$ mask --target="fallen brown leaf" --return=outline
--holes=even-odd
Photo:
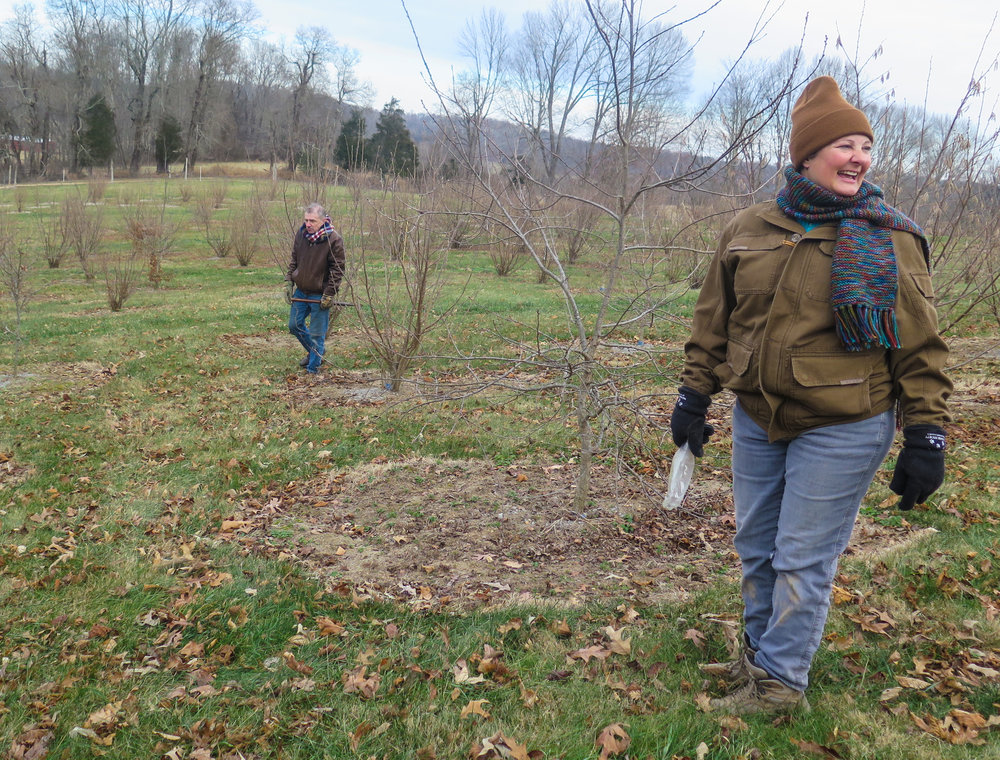
[[[460,658],[452,668],[452,674],[456,684],[460,684],[464,683],[473,684],[482,683],[486,681],[485,677],[481,675],[471,675],[467,661]]]
[[[377,672],[368,677],[366,674],[367,666],[362,665],[343,675],[344,687],[344,693],[357,693],[362,699],[370,699],[374,697],[378,690],[381,682],[381,677]]]
[[[344,626],[328,617],[320,617],[316,618],[316,622],[320,636],[338,636],[344,632],[345,628]]]
[[[595,658],[599,660],[606,660],[613,652],[599,645],[590,645],[592,646],[576,650],[568,655],[569,659],[579,659],[589,663],[590,658]]]
[[[602,631],[610,642],[608,647],[612,653],[628,656],[631,652],[631,639],[624,638],[624,629],[616,629],[611,626],[606,626]]]
[[[631,741],[630,737],[621,724],[617,723],[605,727],[598,734],[595,744],[596,748],[600,749],[600,760],[606,760],[613,755],[618,755],[624,753],[630,745]]]
[[[463,719],[471,715],[478,715],[486,719],[491,717],[490,713],[482,706],[489,703],[489,700],[483,699],[479,700],[471,700],[462,710],[460,716]]]
[[[692,642],[696,648],[701,651],[705,651],[706,638],[704,633],[694,628],[689,628],[685,633],[683,638]]]
[[[293,670],[304,675],[311,675],[313,672],[313,668],[297,660],[291,652],[286,651],[282,653],[282,657],[287,666]]]
[[[525,745],[519,744],[513,739],[499,733],[474,745],[469,756],[475,760],[540,760],[545,755],[539,750],[528,751]]]
[[[920,679],[903,676],[897,676],[896,679],[900,686],[904,688],[915,689],[921,690],[928,688],[931,684],[927,681]]]

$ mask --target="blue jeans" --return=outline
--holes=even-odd
[[[314,373],[318,371],[325,349],[325,339],[329,324],[329,310],[322,310],[319,305],[322,293],[307,293],[296,288],[293,295],[294,299],[307,299],[311,302],[292,301],[289,320],[289,330],[299,341],[308,354],[307,372]]]
[[[890,410],[863,421],[817,428],[798,435],[793,440],[770,443],[766,433],[736,404],[733,415],[733,474],[736,528],[735,547],[741,559],[745,633],[750,646],[756,650],[755,663],[784,684],[800,691],[806,690],[811,662],[820,644],[830,604],[832,585],[839,558],[849,542],[861,501],[889,449],[894,436],[894,412]]]

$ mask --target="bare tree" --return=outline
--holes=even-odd
[[[645,348],[636,349],[633,335],[657,313],[670,317],[669,303],[686,284],[664,282],[662,260],[668,256],[652,208],[666,204],[670,192],[688,194],[736,154],[738,145],[725,145],[707,153],[707,106],[690,115],[683,106],[693,50],[680,29],[691,19],[674,20],[666,14],[645,19],[639,0],[587,0],[587,32],[594,40],[590,93],[576,108],[587,106],[593,143],[588,153],[572,163],[560,157],[563,181],[552,183],[545,165],[537,166],[499,134],[488,134],[485,143],[494,160],[484,167],[462,142],[451,144],[482,200],[470,211],[520,241],[548,281],[558,289],[566,309],[569,334],[562,337],[539,334],[535,344],[521,344],[513,361],[556,377],[540,387],[559,390],[576,425],[580,452],[574,504],[582,510],[588,498],[592,459],[620,430],[619,441],[630,440],[638,416],[653,430],[663,423],[644,413],[636,377],[653,371],[655,357]],[[558,241],[576,208],[596,209],[604,260],[598,291],[578,285]],[[792,83],[785,82],[747,118],[752,123],[736,133],[748,141],[773,114]],[[442,94],[440,108],[455,121],[466,115]],[[759,38],[763,24],[748,32],[747,48]],[[507,167],[506,172],[491,171],[496,164]],[[445,136],[459,133],[454,128],[444,130]],[[517,391],[539,388],[513,385]]]
[[[258,228],[259,208],[255,203],[251,202],[238,208],[230,217],[228,221],[228,236],[233,253],[239,266],[246,267],[250,265],[261,249],[260,233]]]
[[[16,131],[30,142],[28,146],[29,167],[21,166],[20,149],[14,153],[19,174],[31,175],[44,172],[47,165],[52,121],[51,86],[52,73],[49,63],[49,56],[45,41],[39,38],[33,8],[26,5],[15,6],[15,16],[0,27],[0,67],[19,97],[12,115],[16,118]],[[7,129],[15,126],[9,123]]]
[[[291,96],[291,117],[288,135],[287,169],[294,173],[296,166],[296,155],[300,146],[301,130],[303,114],[310,94],[322,81],[324,64],[329,60],[333,47],[326,30],[321,27],[315,26],[300,29],[296,35],[294,51],[288,61],[293,73],[293,84]]]
[[[197,70],[196,83],[191,104],[191,109],[185,136],[184,156],[188,168],[193,168],[198,161],[200,148],[205,138],[206,123],[210,105],[214,100],[221,76],[235,64],[240,43],[248,36],[251,24],[258,14],[250,0],[201,0],[198,16],[198,41],[195,53]]]
[[[507,89],[505,113],[524,130],[542,166],[547,184],[554,185],[563,160],[564,145],[568,132],[579,125],[573,115],[588,97],[592,96],[598,58],[595,54],[597,39],[596,31],[585,16],[583,7],[564,0],[552,0],[547,12],[526,12],[521,32],[508,64],[512,86]]]
[[[24,339],[23,318],[34,291],[30,288],[31,267],[30,258],[25,245],[19,241],[7,215],[3,213],[0,217],[0,287],[2,294],[10,298],[13,308],[13,325],[4,325],[4,331],[13,336],[14,348],[11,365],[13,377],[18,376],[23,354]]]
[[[408,371],[419,358],[419,351],[427,336],[446,319],[460,299],[460,294],[449,304],[443,303],[442,294],[445,284],[447,250],[445,242],[429,225],[430,215],[398,205],[394,208],[399,215],[393,224],[383,226],[401,233],[396,254],[387,257],[378,253],[371,236],[362,236],[352,253],[350,275],[347,279],[360,326],[375,357],[385,373],[388,388],[393,392],[400,391]]]
[[[67,131],[70,145],[78,145],[83,128],[83,118],[86,104],[95,88],[95,81],[99,78],[108,81],[110,77],[98,75],[102,70],[111,67],[110,36],[108,26],[107,3],[102,0],[47,0],[47,6],[54,30],[55,51],[61,58],[63,67],[70,76],[70,83],[67,88],[66,97],[70,105],[70,120]],[[79,167],[79,152],[75,149],[70,149],[70,169],[75,172]]]
[[[486,246],[496,274],[501,277],[507,277],[523,266],[529,259],[528,252],[520,239],[510,236],[505,229],[501,228],[501,233],[498,237],[485,241]]]
[[[164,76],[168,66],[171,38],[190,7],[190,0],[112,0],[112,15],[117,25],[117,40],[121,47],[124,62],[131,76],[131,92],[127,107],[132,127],[129,169],[133,174],[137,174],[151,141],[151,130],[155,101],[165,83]]]
[[[46,224],[40,225],[42,249],[49,268],[58,268],[70,247],[70,238],[69,233],[65,226],[66,220],[64,215],[60,215],[54,224]]]
[[[159,203],[144,203],[137,200],[122,206],[121,216],[123,237],[127,240],[138,261],[144,258],[147,262],[148,281],[157,290],[163,283],[163,262],[173,246],[177,232],[177,224],[168,219],[166,214],[167,202],[166,182],[164,184],[164,193]]]
[[[746,59],[736,66],[722,87],[710,110],[713,143],[718,146],[733,145],[737,147],[727,165],[721,183],[731,200],[731,207],[737,208],[773,195],[784,180],[780,171],[787,162],[787,148],[791,125],[790,116],[795,94],[791,89],[775,108],[762,112],[759,104],[770,102],[773,92],[782,90],[782,85],[794,76],[801,81],[811,79],[821,65],[822,56],[804,71],[799,48],[791,48],[773,60]],[[747,133],[755,135],[754,139],[744,139]]]
[[[60,223],[62,229],[66,231],[69,246],[76,254],[87,280],[93,280],[95,276],[93,270],[93,260],[96,253],[100,250],[105,230],[105,224],[102,206],[87,206],[79,194],[71,193],[66,195],[62,203]]]
[[[334,96],[339,106],[343,106],[344,102],[349,102],[360,105],[367,105],[374,96],[374,88],[371,82],[360,79],[357,68],[361,58],[357,50],[344,46],[337,46],[331,56],[331,62],[335,72],[334,91]],[[338,117],[342,119],[343,114],[339,112]]]
[[[284,52],[278,46],[259,40],[252,40],[236,68],[232,83],[233,113],[238,141],[248,155],[266,156],[269,160],[271,170],[275,171],[283,150],[278,135],[285,103],[279,92],[287,80],[287,70]]]
[[[204,221],[206,243],[217,258],[226,258],[234,247],[234,243],[231,233],[232,232],[231,225],[227,223],[213,224],[210,218]]]
[[[128,299],[138,289],[141,272],[141,257],[133,246],[126,249],[112,249],[104,252],[100,257],[99,266],[107,302],[109,309],[114,312],[121,311]]]
[[[502,83],[508,50],[508,38],[504,18],[500,12],[492,8],[483,11],[477,24],[468,21],[459,40],[460,49],[470,63],[470,68],[460,73],[453,83],[447,99],[460,115],[460,125],[453,118],[449,126],[458,128],[464,142],[463,154],[481,166],[486,153],[483,138],[484,125]]]

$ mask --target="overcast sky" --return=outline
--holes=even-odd
[[[768,58],[794,46],[800,38],[808,15],[805,38],[808,51],[819,53],[826,37],[831,51],[839,35],[852,51],[857,43],[864,58],[881,45],[883,53],[873,70],[890,72],[897,99],[923,105],[926,89],[930,111],[952,114],[966,88],[997,10],[996,0],[909,0],[905,3],[876,0],[788,0],[783,4],[761,0],[724,0],[684,30],[690,41],[703,35],[696,49],[696,93],[702,93],[723,75],[725,62],[732,59],[744,47],[748,33],[767,6],[775,16],[753,57]],[[376,86],[375,105],[379,106],[395,95],[407,111],[420,109],[430,96],[420,78],[422,68],[400,0],[337,0],[328,6],[307,0],[257,0],[263,24],[274,33],[292,36],[301,19],[311,19],[329,27],[335,39],[361,52],[360,72]],[[435,77],[446,82],[451,70],[463,67],[456,40],[468,19],[477,19],[484,8],[497,7],[506,15],[509,26],[518,27],[524,11],[546,9],[550,0],[503,0],[499,3],[476,0],[407,0],[407,6]],[[693,0],[645,0],[644,16],[667,11],[669,19],[691,18],[713,3]],[[1000,30],[995,30],[988,41],[983,66],[993,60],[1000,49]],[[1000,90],[1000,74],[994,74],[995,86]]]
[[[765,38],[755,49],[754,57],[769,58],[797,44],[807,18],[805,37],[807,51],[818,54],[827,38],[827,50],[833,52],[838,35],[864,58],[881,46],[882,54],[870,69],[874,72],[888,71],[898,100],[923,105],[926,91],[928,108],[935,113],[953,114],[982,54],[979,71],[995,59],[1000,49],[1000,30],[990,30],[996,19],[996,0],[909,0],[905,4],[883,0],[787,0],[784,4],[762,0],[723,0],[683,30],[691,42],[703,35],[695,50],[695,95],[703,94],[724,73],[724,64],[738,53],[762,11],[774,15]],[[375,95],[371,105],[378,108],[395,96],[407,112],[419,111],[432,101],[422,77],[423,69],[401,0],[254,0],[261,14],[258,24],[272,41],[291,41],[298,27],[318,25],[328,29],[333,40],[360,52],[359,74],[374,85]],[[477,18],[484,8],[497,7],[505,14],[510,28],[518,28],[524,11],[546,9],[550,0],[504,0],[495,3],[478,0],[407,0],[407,5],[423,49],[437,81],[446,84],[452,72],[464,67],[456,42],[466,22]],[[670,22],[692,17],[712,5],[711,0],[645,0],[644,16],[667,11]],[[993,73],[987,103],[994,104],[1000,85],[1000,74]],[[15,0],[0,0],[0,19],[10,18]],[[36,7],[44,7],[44,0],[37,0]]]

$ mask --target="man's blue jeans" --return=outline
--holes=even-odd
[[[324,310],[319,307],[322,293],[307,293],[295,288],[293,299],[308,299],[309,303],[293,300],[290,311],[289,330],[299,341],[308,354],[307,372],[314,373],[318,371],[325,349],[325,339],[329,324],[329,310]]]
[[[735,546],[741,559],[745,630],[749,645],[757,651],[754,663],[788,686],[804,692],[811,663],[820,643],[830,604],[831,591],[838,560],[849,542],[861,501],[889,449],[894,436],[894,414],[892,410],[860,422],[823,427],[802,433],[790,441],[768,443],[767,433],[736,404],[733,416],[733,474],[736,527]]]

